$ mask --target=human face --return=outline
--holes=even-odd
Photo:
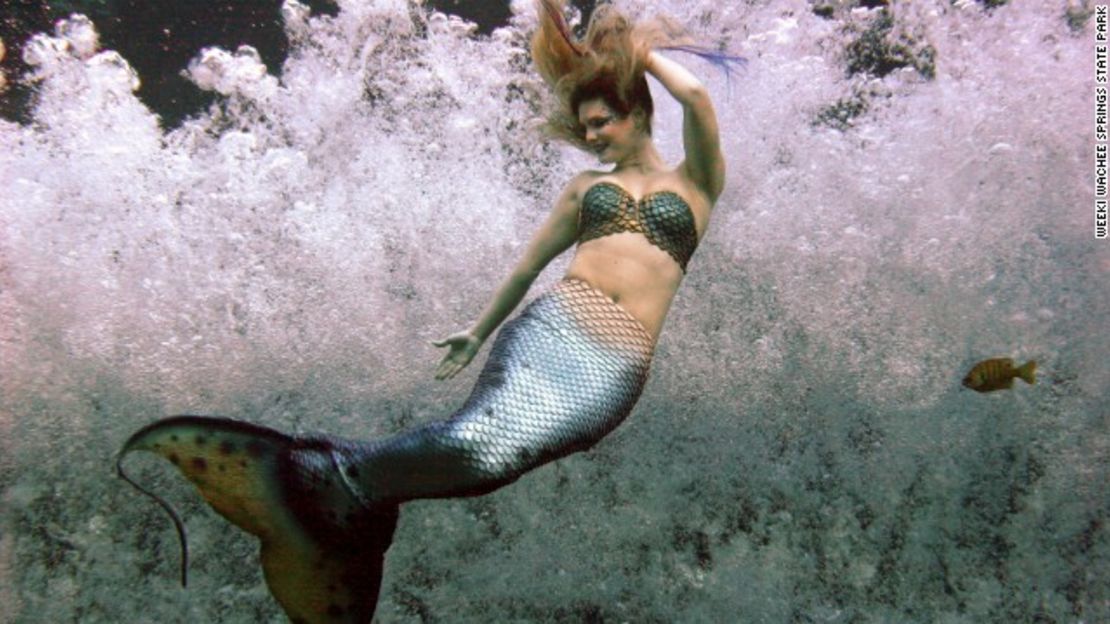
[[[638,133],[635,123],[631,115],[622,117],[601,98],[595,98],[581,102],[579,109],[579,121],[585,129],[585,141],[601,162],[615,162],[633,151]]]

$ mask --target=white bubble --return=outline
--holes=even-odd
[[[53,67],[70,56],[68,44],[64,40],[42,34],[35,34],[23,47],[23,59],[28,65],[37,69],[37,75],[42,76],[48,75]]]
[[[58,38],[64,40],[70,53],[77,58],[85,59],[91,57],[97,50],[99,43],[99,37],[90,19],[84,15],[74,14],[67,19],[59,20],[55,27],[55,33]]]
[[[114,51],[105,51],[94,56],[87,61],[89,69],[88,75],[103,86],[107,91],[132,92],[139,90],[141,84],[138,74],[123,57]]]
[[[308,33],[309,27],[310,7],[296,0],[284,0],[281,7],[281,11],[286,30],[288,33],[299,36]]]
[[[264,99],[274,94],[277,89],[277,80],[269,75],[256,49],[248,45],[241,45],[234,54],[220,48],[204,48],[197,57],[190,61],[186,75],[200,88],[204,90],[215,91],[223,95],[238,95],[253,99]]]

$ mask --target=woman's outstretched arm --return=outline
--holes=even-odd
[[[432,342],[436,346],[450,346],[451,350],[443,359],[436,372],[436,379],[450,378],[469,363],[487,337],[493,332],[518,305],[536,278],[549,262],[571,246],[577,238],[577,222],[581,174],[566,186],[548,217],[533,236],[523,256],[495,294],[478,319],[469,329],[452,335],[440,341]]]
[[[683,131],[685,159],[682,165],[690,179],[714,202],[723,190],[725,175],[725,162],[720,148],[718,124],[715,111],[707,90],[695,76],[680,64],[654,51],[649,54],[645,70],[653,76],[682,104],[684,111]]]

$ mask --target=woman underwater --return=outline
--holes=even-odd
[[[412,499],[473,496],[492,492],[539,466],[594,445],[624,420],[640,396],[663,322],[724,183],[725,170],[714,109],[704,86],[687,70],[652,49],[668,40],[657,27],[632,24],[604,4],[593,13],[584,40],[576,42],[563,20],[559,1],[539,0],[540,27],[532,39],[533,61],[560,103],[546,126],[551,133],[595,154],[611,171],[584,171],[568,183],[516,266],[473,325],[434,344],[450,349],[436,370],[437,379],[451,378],[470,362],[483,343],[516,307],[547,263],[578,242],[564,279],[530,303],[498,333],[469,399],[454,415],[383,440],[360,441],[328,437],[300,438],[243,422],[185,415],[158,421],[136,432],[125,444],[119,457],[140,449],[159,453],[177,466],[218,513],[261,540],[261,559],[267,586],[294,622],[369,622],[376,607],[385,552],[390,545],[401,503]],[[651,133],[652,101],[645,74],[653,75],[682,105],[685,161],[668,168],[653,143]],[[718,60],[737,60],[689,46],[677,46]],[[184,545],[183,526],[173,515]]]

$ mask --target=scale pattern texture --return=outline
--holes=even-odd
[[[671,191],[652,192],[638,201],[620,186],[607,182],[600,182],[591,187],[584,196],[579,218],[579,243],[621,232],[641,233],[654,245],[669,253],[685,272],[688,263],[698,244],[696,225],[691,209],[682,197]]]
[[[438,498],[484,494],[516,480],[520,475],[540,465],[590,447],[621,423],[633,408],[647,379],[654,343],[642,324],[603,294],[580,280],[564,280],[529,304],[519,316],[507,323],[496,337],[488,359],[465,406],[447,420],[431,423],[384,440],[368,442],[335,441],[338,464],[360,498],[371,505],[394,504],[417,498]]]

